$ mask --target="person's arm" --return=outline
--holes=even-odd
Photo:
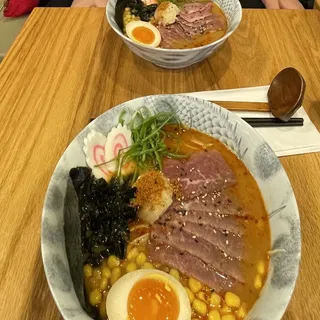
[[[297,0],[262,0],[262,1],[267,9],[304,9],[303,5]]]
[[[74,0],[71,6],[74,7],[106,7],[107,1],[109,0]]]

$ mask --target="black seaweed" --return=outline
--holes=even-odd
[[[144,4],[141,0],[118,0],[115,7],[115,20],[121,30],[123,30],[124,26],[123,21],[123,15],[125,8],[129,7],[134,15],[139,16],[142,21],[146,21],[148,22],[154,15],[156,9],[158,5],[154,4],[146,6]]]
[[[133,8],[132,9],[132,13],[137,16],[138,15],[142,21],[144,21],[149,22],[152,17],[153,17],[158,5],[156,4],[154,4],[146,6],[139,4],[138,4]]]
[[[121,184],[115,179],[108,183],[103,179],[96,179],[92,174],[91,169],[84,167],[78,167],[70,170],[70,177],[78,197],[79,214],[81,222],[81,242],[83,258],[83,263],[89,263],[95,266],[99,265],[103,258],[113,254],[120,258],[124,258],[129,235],[128,222],[132,220],[136,217],[136,208],[129,204],[134,197],[136,189],[131,187],[125,182]]]
[[[83,258],[81,246],[81,221],[79,216],[78,203],[78,198],[73,185],[71,179],[68,179],[65,199],[64,204],[64,228],[66,252],[69,264],[70,272],[76,294],[82,306],[93,319],[99,319],[98,314],[99,314],[98,309],[86,302],[84,289],[83,268]]]

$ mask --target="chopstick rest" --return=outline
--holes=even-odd
[[[253,127],[284,127],[299,126],[303,126],[304,120],[303,118],[292,118],[285,122],[279,119],[275,118],[257,118],[243,117],[245,118],[241,118]]]

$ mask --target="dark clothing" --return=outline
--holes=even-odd
[[[242,6],[242,8],[252,8],[256,9],[261,8],[265,8],[265,7],[261,0],[240,0],[240,2]],[[299,0],[302,5],[303,5],[305,9],[312,9],[313,7],[313,0]]]
[[[39,7],[70,7],[73,1],[74,0],[40,0]]]
[[[47,6],[48,7],[70,7],[73,1],[74,0],[40,0],[40,2],[39,6],[43,7]],[[243,8],[265,8],[265,7],[261,0],[240,0],[241,4]],[[306,9],[312,9],[313,7],[314,0],[299,0]]]

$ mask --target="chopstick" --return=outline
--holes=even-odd
[[[248,102],[228,101],[210,101],[231,111],[247,111],[266,112],[270,112],[270,108],[268,104],[269,103],[253,102]]]
[[[258,118],[244,117],[246,118],[241,118],[253,127],[282,127],[299,126],[303,126],[304,120],[303,118],[292,118],[287,122],[285,122],[279,119],[275,118]],[[94,118],[90,118],[89,123],[94,120],[96,119]]]
[[[244,117],[246,118],[241,118],[253,127],[284,127],[299,126],[303,126],[304,120],[303,118],[292,118],[287,122],[285,122],[279,119],[275,118],[252,118]]]

